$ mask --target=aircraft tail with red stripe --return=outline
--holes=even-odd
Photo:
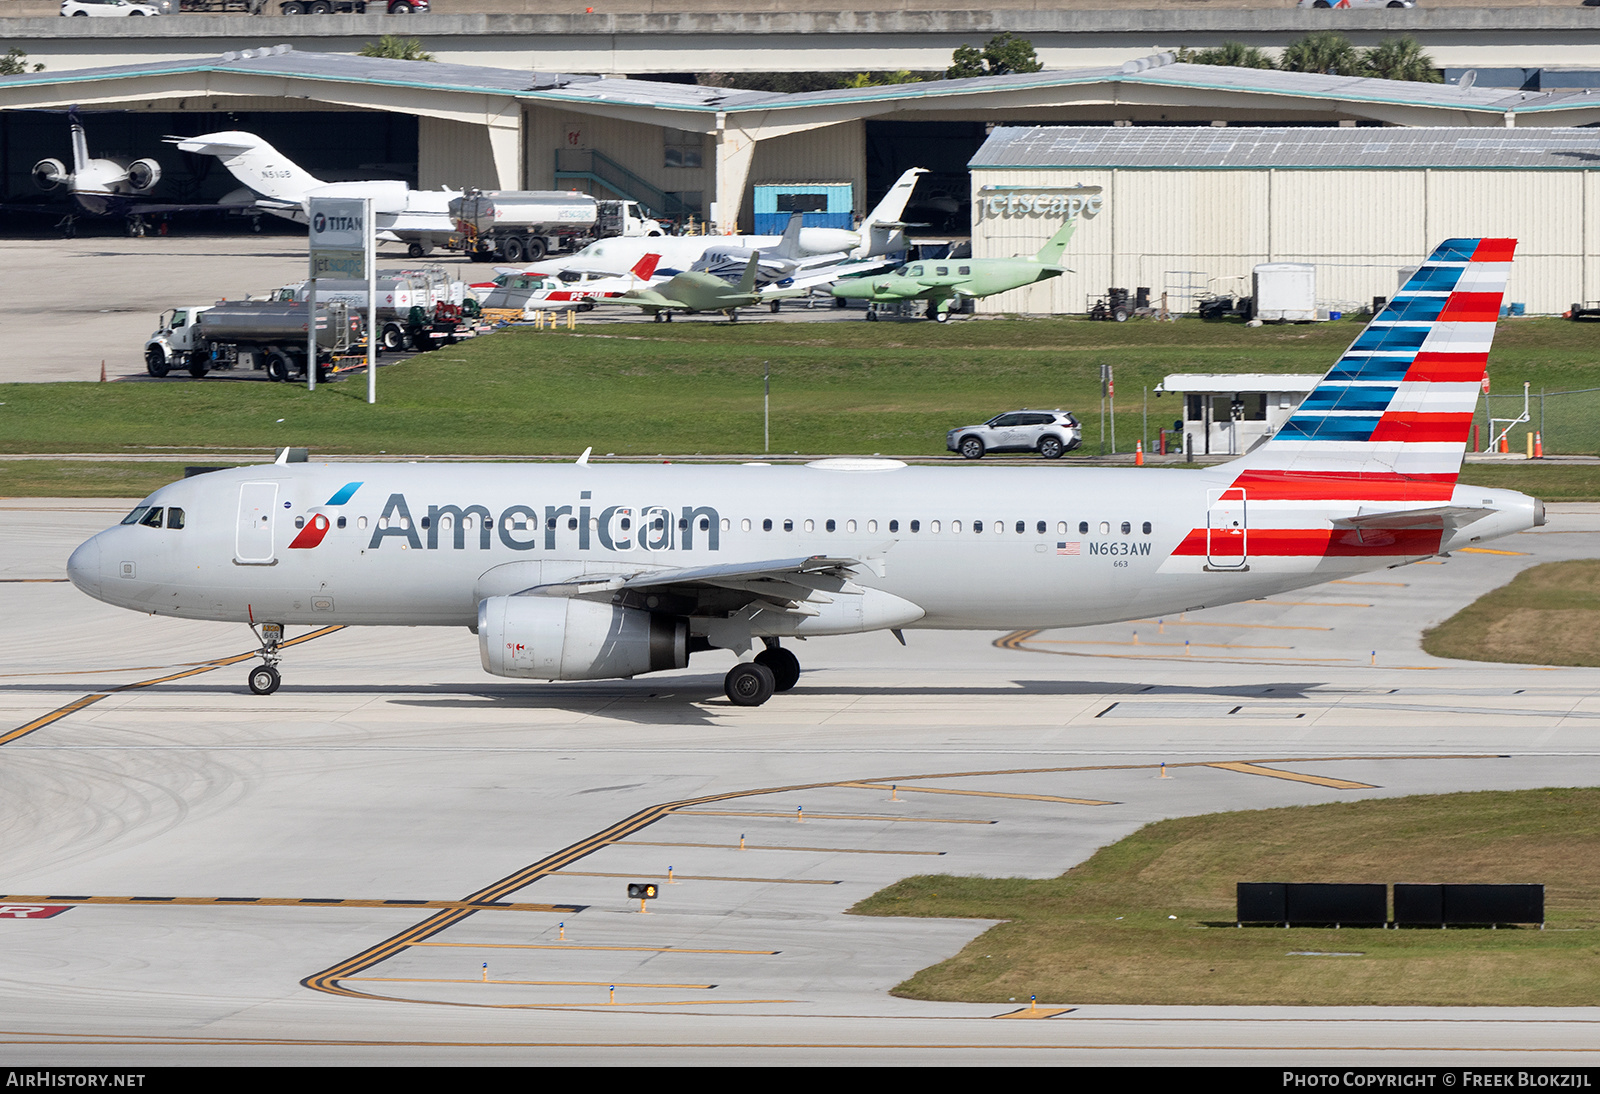
[[[1329,576],[1410,562],[1545,523],[1542,503],[1521,493],[1457,484],[1516,243],[1513,239],[1448,239],[1418,268],[1395,297],[1377,314],[1275,435],[1245,456],[1207,471],[1213,479],[1206,513],[1175,549],[1167,568]]]
[[[1361,333],[1275,436],[1235,465],[1242,469],[1240,486],[1294,479],[1299,495],[1318,481],[1336,492],[1317,496],[1370,498],[1372,488],[1406,498],[1449,497],[1463,459],[1516,243],[1513,239],[1451,239],[1441,244]]]

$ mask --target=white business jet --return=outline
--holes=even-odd
[[[718,648],[740,658],[724,679],[732,703],[752,706],[796,685],[801,667],[783,639],[915,628],[1053,628],[1112,622],[1248,600],[1422,559],[1543,524],[1543,503],[1519,493],[1456,483],[1516,241],[1454,238],[1435,249],[1271,440],[1233,462],[1199,470],[915,467],[884,459],[826,459],[804,466],[629,466],[563,465],[274,464],[207,473],[163,487],[70,556],[69,577],[87,595],[140,612],[259,625],[262,663],[248,677],[254,692],[275,691],[283,626],[339,624],[462,627],[476,633],[484,668],[495,675],[542,680],[621,678],[689,666],[691,655]]]
[[[448,203],[461,192],[444,189],[433,191],[412,190],[401,180],[379,180],[327,183],[313,176],[260,137],[247,132],[225,131],[190,137],[165,137],[182,151],[215,156],[234,177],[255,195],[258,208],[303,224],[309,221],[310,198],[372,198],[375,223],[380,238],[408,243],[411,257],[420,257],[430,252],[436,242],[456,232]]]
[[[770,235],[635,237],[612,237],[599,240],[570,255],[546,258],[527,267],[527,272],[554,274],[567,269],[618,276],[624,275],[647,253],[660,255],[660,269],[670,275],[698,268],[738,279],[753,252],[762,252],[766,266],[781,252],[792,260],[787,267],[775,265],[763,281],[791,276],[795,262],[859,262],[903,252],[908,246],[901,217],[919,176],[928,172],[922,168],[907,169],[857,229],[800,227],[798,237],[786,246],[783,236]]]

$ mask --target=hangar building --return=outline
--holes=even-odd
[[[1588,128],[1103,127],[997,127],[971,162],[974,256],[994,257],[1033,253],[1072,208],[1080,209],[1078,228],[1063,260],[1072,273],[977,305],[987,311],[1082,312],[1087,298],[1113,287],[1167,292],[1173,309],[1185,308],[1204,290],[1248,293],[1252,267],[1267,262],[1311,263],[1316,267],[1316,301],[1333,310],[1349,310],[1396,291],[1399,272],[1451,236],[1510,236],[1520,240],[1507,300],[1525,303],[1528,313],[1560,314],[1576,301],[1600,298],[1600,130]]]
[[[968,164],[993,126],[1376,126],[1539,127],[1600,123],[1600,98],[1583,89],[1547,92],[1435,85],[1173,63],[1169,54],[1104,67],[780,95],[689,84],[312,53],[277,45],[216,56],[0,77],[0,165],[8,201],[36,195],[26,174],[34,161],[66,151],[64,109],[79,104],[94,154],[164,155],[163,199],[219,197],[228,180],[201,176],[205,163],[182,164],[157,136],[254,127],[302,165],[331,178],[403,177],[422,187],[542,188],[576,186],[606,197],[622,193],[670,216],[689,211],[721,228],[753,227],[755,183],[850,182],[855,213],[865,212],[906,166],[935,168],[920,189],[946,208],[907,211],[922,221],[943,210],[955,232],[967,224]]]

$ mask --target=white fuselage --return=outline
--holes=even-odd
[[[143,504],[183,509],[182,529],[121,525],[98,534],[74,552],[68,570],[79,588],[105,602],[154,614],[244,622],[474,626],[480,600],[583,577],[814,556],[861,560],[855,582],[920,608],[876,625],[939,628],[1063,627],[1131,619],[1239,601],[1403,563],[1533,526],[1536,501],[1512,492],[1458,486],[1457,498],[1492,511],[1459,531],[1445,530],[1398,554],[1393,536],[1332,532],[1332,519],[1354,516],[1355,504],[1280,501],[1249,507],[1214,500],[1234,475],[1229,468],[1196,470],[967,467],[840,470],[821,467],[734,466],[306,464],[241,468],[201,475],[160,488]],[[1254,555],[1249,536],[1277,527],[1342,537],[1339,551]],[[825,604],[819,616],[775,624],[765,633],[820,634],[874,629],[859,618],[834,625]],[[711,631],[691,618],[692,634]]]

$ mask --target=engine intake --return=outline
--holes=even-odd
[[[162,174],[160,165],[156,160],[146,158],[137,160],[129,165],[127,173],[128,182],[134,190],[141,192],[150,190],[160,181]]]
[[[68,179],[70,175],[62,161],[52,158],[46,158],[35,164],[32,170],[32,177],[35,184],[42,190],[48,191],[54,189]]]
[[[688,666],[688,630],[687,621],[636,609],[575,599],[534,596],[496,596],[479,602],[478,632],[483,669],[497,676],[553,680],[577,680],[623,678],[649,672]]]

